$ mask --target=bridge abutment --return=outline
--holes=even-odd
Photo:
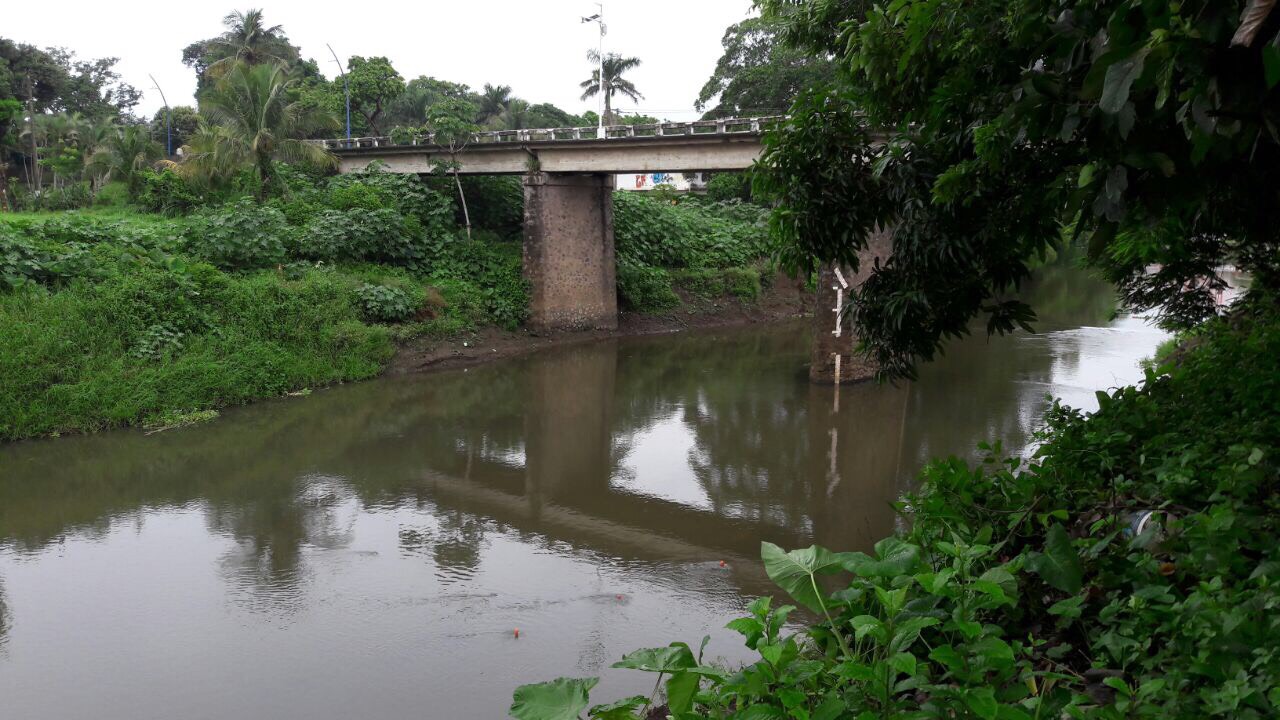
[[[870,274],[878,257],[884,263],[892,252],[892,229],[875,231],[868,240],[868,247],[859,254],[859,270],[855,273],[847,266],[826,265],[819,270],[814,315],[812,354],[809,373],[811,382],[825,384],[843,384],[873,379],[878,369],[874,360],[854,351],[859,341],[844,311],[851,292],[860,286]]]
[[[611,175],[534,172],[524,176],[524,232],[523,269],[531,291],[529,325],[536,329],[615,329],[618,323],[612,198],[613,184]]]

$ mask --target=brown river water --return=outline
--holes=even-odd
[[[976,458],[979,441],[1001,439],[1008,453],[1025,453],[1051,395],[1082,409],[1096,408],[1094,391],[1140,380],[1139,362],[1166,336],[1136,317],[1112,317],[1113,300],[1105,285],[1074,269],[1046,272],[1027,293],[1041,315],[1037,334],[958,341],[913,384],[876,386],[814,387],[806,382],[807,326],[799,324],[609,341],[565,347],[469,370],[372,381],[232,410],[210,424],[149,435],[125,431],[0,446],[0,719],[120,720],[222,718],[501,718],[516,685],[566,676],[601,675],[594,701],[650,691],[652,675],[608,668],[626,651],[712,635],[707,657],[732,665],[750,657],[725,624],[770,587],[757,558],[762,539],[792,548],[817,543],[839,550],[867,549],[898,523],[890,508],[928,458],[953,454]]]

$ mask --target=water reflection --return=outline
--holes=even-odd
[[[721,627],[751,596],[771,590],[756,559],[761,539],[792,547],[817,542],[840,549],[865,549],[895,526],[890,506],[929,455],[970,452],[979,440],[1004,436],[1017,451],[1028,439],[1049,392],[1088,405],[1093,389],[1138,377],[1136,363],[1161,337],[1135,320],[1108,321],[1112,302],[1101,283],[1061,269],[1030,289],[1043,318],[1041,335],[958,343],[914,385],[821,388],[806,382],[807,330],[804,325],[586,344],[470,371],[377,381],[232,411],[211,425],[150,436],[130,431],[0,448],[0,648],[0,693],[17,708],[68,716],[133,717],[137,709],[119,695],[190,715],[420,716],[426,702],[441,716],[500,716],[514,684],[557,675],[604,672],[614,694],[648,691],[609,674],[607,665],[624,651],[665,638],[715,636],[712,652],[733,661],[738,644]],[[219,690],[235,683],[234,699]]]

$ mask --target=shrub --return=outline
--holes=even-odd
[[[0,283],[10,289],[38,285],[52,286],[65,283],[75,278],[87,276],[93,272],[88,249],[83,243],[63,244],[37,241],[20,235],[0,226]]]
[[[653,266],[676,268],[683,267],[691,268],[745,266],[768,252],[768,230],[761,223],[749,222],[707,211],[694,201],[681,201],[674,205],[637,193],[620,192],[614,195],[614,224],[618,256]]]
[[[283,214],[273,207],[260,205],[249,199],[243,199],[235,203],[201,213],[194,218],[187,231],[187,248],[196,255],[226,269],[247,269],[273,266],[285,260],[285,243],[289,230]]]
[[[203,196],[192,184],[172,170],[166,169],[159,171],[145,170],[140,175],[140,184],[136,199],[137,204],[150,211],[170,216],[186,214],[203,205],[205,201]]]
[[[354,209],[375,210],[390,206],[397,207],[388,191],[374,185],[362,182],[350,182],[348,183],[336,183],[329,189],[327,206],[339,210],[350,210]]]
[[[620,258],[617,262],[617,287],[620,304],[623,308],[640,312],[661,312],[679,305],[679,298],[672,288],[671,274],[667,270]]]
[[[749,173],[733,173],[723,172],[715,174],[707,183],[705,189],[707,198],[714,201],[725,201],[736,200],[751,201],[751,181]]]
[[[115,181],[107,183],[100,188],[94,198],[93,204],[97,207],[112,208],[123,208],[128,206],[130,202],[129,192],[127,184],[121,181]]]
[[[401,288],[365,283],[356,288],[356,294],[364,317],[379,322],[397,323],[409,319],[417,310],[421,303],[420,298],[416,298]]]
[[[759,271],[753,268],[727,268],[717,269],[682,270],[674,273],[674,278],[679,285],[693,294],[708,299],[729,294],[744,300],[754,300],[759,297],[761,290],[761,277]]]

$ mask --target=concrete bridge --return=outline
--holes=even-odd
[[[612,198],[614,174],[666,172],[734,171],[747,170],[761,154],[763,133],[786,118],[770,117],[581,128],[557,128],[472,133],[464,143],[443,144],[431,133],[391,137],[365,137],[322,141],[338,158],[340,172],[358,172],[377,160],[390,172],[429,175],[443,163],[456,163],[460,175],[524,175],[524,273],[531,289],[529,325],[544,330],[618,327]],[[859,380],[870,376],[872,369],[853,355],[853,337],[838,331],[840,301],[861,278],[831,268],[820,277],[812,379],[821,382]],[[886,254],[887,242],[875,243],[869,254]]]

